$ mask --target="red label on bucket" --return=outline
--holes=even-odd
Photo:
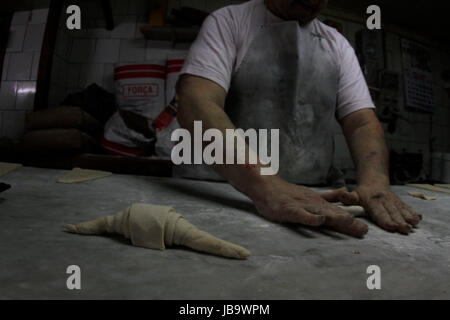
[[[123,97],[130,98],[134,98],[134,97],[138,98],[147,97],[157,97],[159,94],[159,86],[158,84],[148,83],[137,83],[135,84],[127,84],[122,86],[122,93]]]

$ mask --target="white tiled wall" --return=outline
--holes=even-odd
[[[64,68],[65,81],[60,82],[56,75],[61,73],[54,69],[55,79],[53,83],[50,95],[50,102],[51,106],[58,105],[67,93],[78,91],[94,82],[112,93],[114,89],[113,80],[113,65],[118,62],[140,62],[155,59],[166,59],[168,52],[189,50],[189,44],[178,44],[174,46],[171,42],[146,40],[140,31],[139,27],[146,24],[148,19],[147,13],[151,2],[147,0],[112,0],[115,28],[111,31],[106,30],[102,11],[97,2],[87,1],[78,1],[83,15],[82,30],[60,31],[57,46],[57,54],[60,59],[55,59],[53,67],[57,69]],[[208,11],[214,10],[220,7],[231,4],[241,3],[244,1],[219,1],[193,0],[189,1],[169,0],[168,15],[172,8],[177,8],[181,6],[189,6]],[[66,29],[62,24],[60,30]]]
[[[34,9],[36,10],[15,12],[13,16],[8,39],[2,74],[2,80],[0,84],[0,136],[6,136],[12,139],[20,139],[23,133],[25,115],[33,109],[40,54],[42,45],[47,17],[48,13],[48,9]]]

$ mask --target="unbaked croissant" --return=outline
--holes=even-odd
[[[117,233],[122,235],[131,240],[133,245],[148,248],[164,250],[166,246],[179,245],[189,247],[195,250],[230,258],[241,259],[245,259],[250,255],[249,251],[242,247],[215,237],[206,232],[199,230],[180,215],[172,208],[164,206],[136,203],[113,216],[107,216],[75,225],[69,224],[64,226],[67,232],[92,235],[110,233]]]

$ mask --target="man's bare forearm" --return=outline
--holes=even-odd
[[[359,185],[365,185],[374,184],[387,187],[389,184],[389,161],[388,152],[385,140],[383,129],[381,125],[374,114],[370,109],[353,116],[353,119],[344,120],[343,130],[350,148],[351,153],[356,166]]]
[[[190,85],[182,82],[178,88],[179,100],[179,110],[177,118],[181,126],[190,131],[192,137],[194,132],[194,121],[202,121],[202,128],[204,131],[212,128],[220,130],[225,140],[227,129],[234,129],[236,128],[223,109],[223,97],[219,96],[197,97],[184,89],[197,85],[191,83]],[[256,164],[249,164],[247,160],[245,164],[215,164],[213,168],[238,190],[250,197],[255,197],[258,192],[257,188],[268,179],[260,175],[260,165]],[[223,153],[225,159],[226,157],[226,144],[223,140]],[[208,92],[206,87],[202,92]],[[184,81],[189,82],[189,78]],[[237,153],[235,148],[234,155]],[[248,145],[246,149],[248,153]]]

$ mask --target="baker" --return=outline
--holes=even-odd
[[[217,128],[225,134],[226,129],[279,129],[280,168],[277,175],[260,175],[261,161],[257,164],[214,165],[214,169],[233,186],[251,199],[261,215],[275,222],[298,223],[309,226],[327,226],[346,234],[361,237],[368,231],[367,225],[331,203],[340,201],[345,204],[362,206],[373,221],[385,230],[407,234],[419,223],[422,217],[391,192],[388,170],[388,154],[382,127],[377,119],[367,85],[352,47],[339,32],[316,19],[328,0],[252,0],[240,5],[231,5],[215,11],[206,19],[196,40],[190,50],[177,85],[179,100],[178,121],[183,128],[193,131],[194,121],[202,121],[203,129]],[[307,187],[313,185],[335,185],[342,182],[342,174],[332,166],[334,143],[332,127],[334,119],[338,120],[348,143],[357,170],[358,186],[352,193],[342,188],[322,195]]]

